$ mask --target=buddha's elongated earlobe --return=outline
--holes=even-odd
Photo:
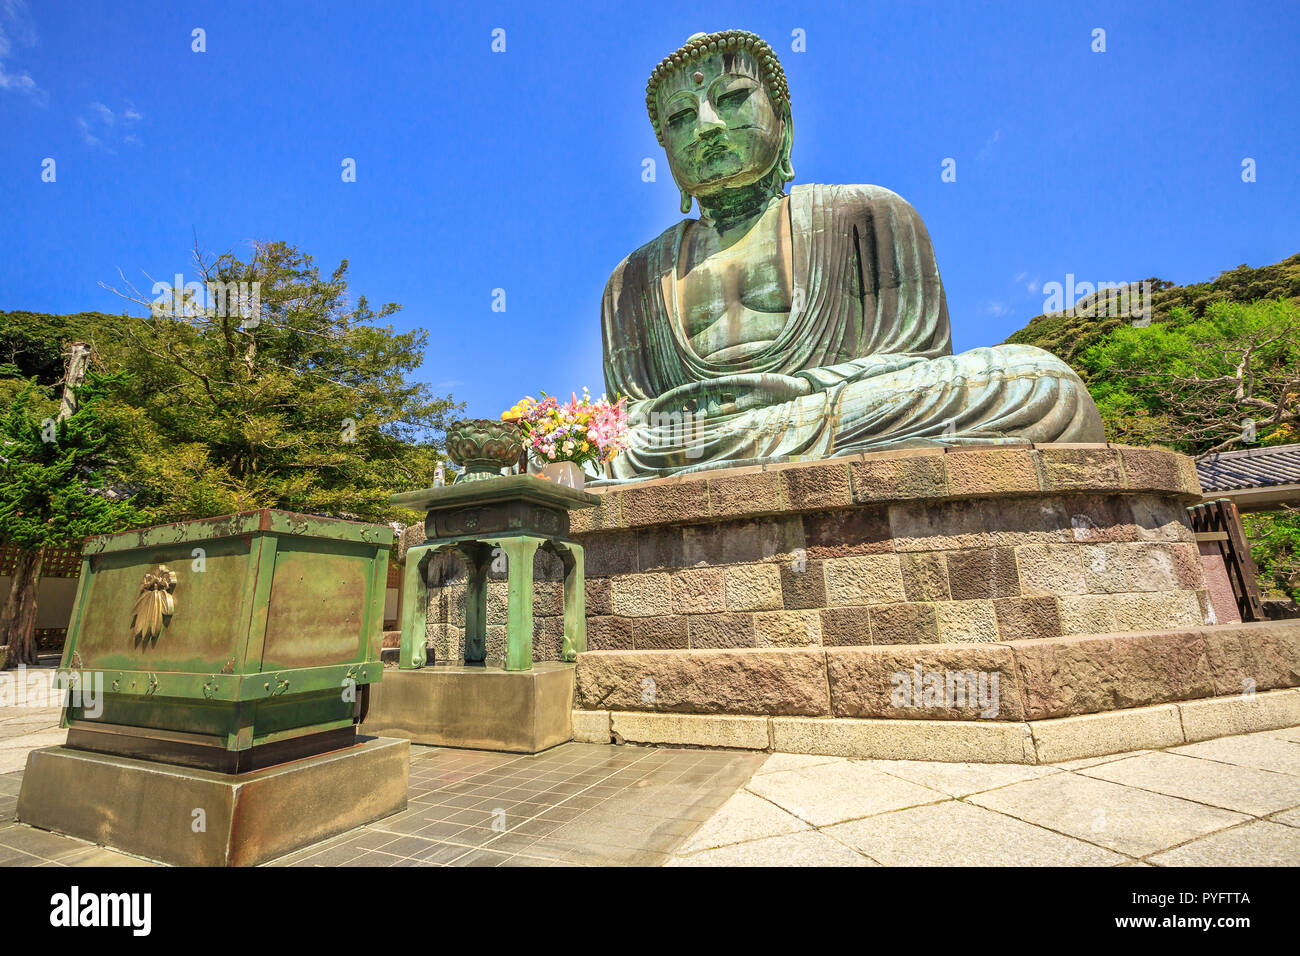
[[[693,198],[689,192],[679,187],[680,191],[680,211],[684,214],[689,214],[692,208]]]
[[[778,168],[780,179],[782,184],[793,181],[795,175],[791,161],[793,141],[792,116],[788,101],[784,104],[783,115],[783,129],[782,146]]]

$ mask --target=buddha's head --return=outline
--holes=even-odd
[[[792,120],[785,75],[772,48],[753,33],[731,30],[692,36],[685,45],[659,63],[648,81],[646,104],[652,122],[682,196],[682,213],[690,212],[692,197],[709,197],[723,191],[768,184],[775,193],[783,192],[784,183],[794,179],[790,159],[792,148]]]

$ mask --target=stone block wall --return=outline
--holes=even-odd
[[[1300,686],[1300,621],[1287,621],[1198,627],[1137,633],[1035,639],[974,645],[967,644],[684,651],[603,651],[578,657],[575,709],[620,712],[848,718],[852,719],[1012,721],[1053,719],[1214,697],[1249,699],[1257,693]],[[973,693],[956,696],[897,695],[900,684],[911,684],[912,674],[996,679],[996,710],[990,711]]]
[[[734,469],[604,488],[601,507],[572,514],[574,537],[587,548],[587,618],[589,650],[689,650],[975,643],[1200,626],[1209,607],[1204,571],[1184,506],[1201,498],[1191,459],[1173,453],[1111,445],[1046,445],[920,449],[866,454],[817,462]],[[463,635],[464,577],[453,562],[436,570],[443,584],[432,596],[429,639],[434,660],[455,660]],[[559,659],[561,607],[558,561],[541,554],[536,567],[535,660]],[[489,585],[489,665],[504,653],[505,584],[498,572]],[[424,537],[419,527],[407,530],[406,543]]]

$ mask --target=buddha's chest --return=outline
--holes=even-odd
[[[733,360],[776,339],[790,317],[792,285],[792,247],[784,202],[771,209],[741,239],[721,249],[714,235],[696,227],[684,237],[676,277],[677,318],[696,352],[704,358]]]

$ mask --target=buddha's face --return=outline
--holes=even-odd
[[[679,186],[693,196],[706,196],[725,190],[751,185],[771,171],[780,157],[785,125],[760,77],[758,65],[746,51],[711,54],[690,62],[664,79],[656,92],[658,112],[669,165]]]

